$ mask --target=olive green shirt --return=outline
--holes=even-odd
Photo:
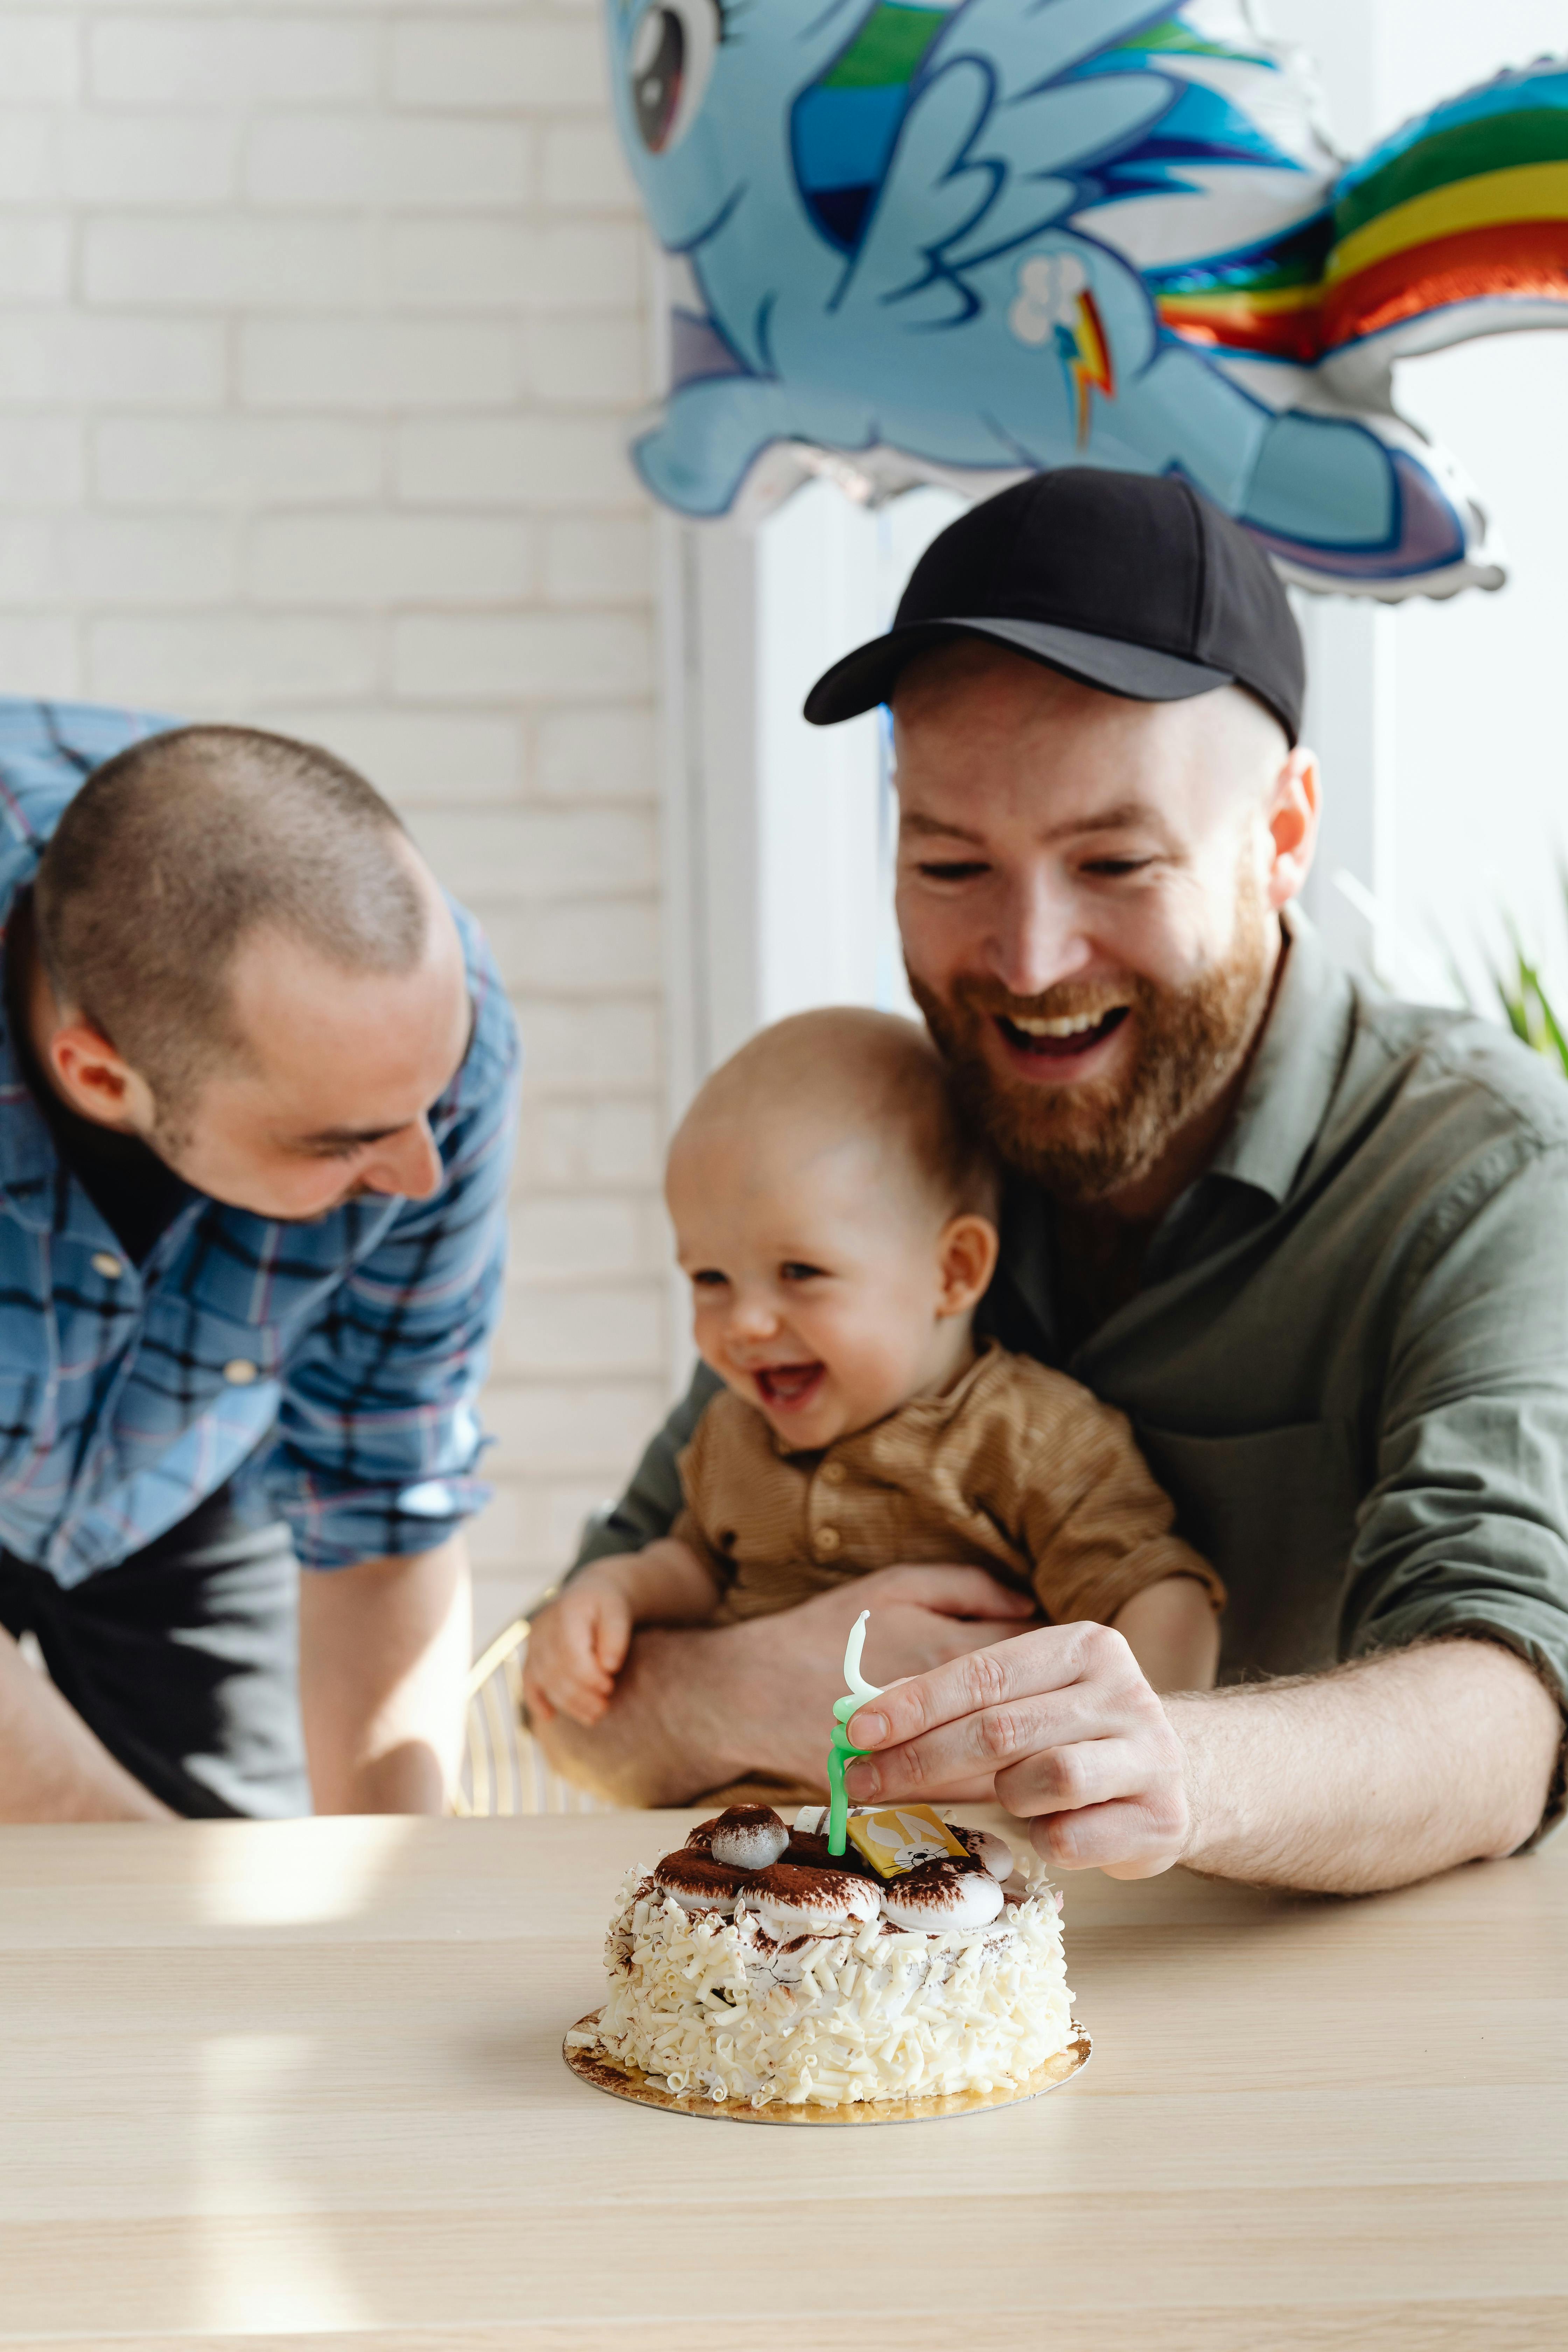
[[[1008,1347],[1063,1370],[1128,1416],[1156,1477],[1175,1501],[1179,1533],[1215,1565],[1230,1591],[1223,1625],[1222,1680],[1294,1673],[1436,1635],[1484,1634],[1525,1655],[1561,1697],[1568,1688],[1568,1082],[1498,1027],[1474,1017],[1388,1000],[1337,968],[1306,922],[1294,916],[1276,1001],[1236,1117],[1209,1169],[1154,1228],[1135,1294],[1076,1341],[1069,1328],[1052,1203],[1037,1187],[1014,1178],[1004,1206],[1002,1259],[979,1324]],[[681,1504],[676,1462],[717,1383],[701,1372],[640,1464],[626,1496],[586,1538],[582,1558],[634,1548],[668,1529]]]

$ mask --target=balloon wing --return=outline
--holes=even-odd
[[[1088,156],[1125,142],[1165,110],[1166,92],[1144,78],[1127,77],[1070,90],[1050,89],[1030,93],[1005,112],[995,107],[984,70],[973,60],[959,60],[933,78],[912,107],[886,185],[848,281],[854,299],[896,304],[890,318],[900,327],[931,324],[945,292],[948,315],[973,315],[981,299],[963,283],[965,272],[1039,235],[1072,208],[1079,189],[1070,168]],[[913,206],[904,194],[911,184],[941,192],[940,205]]]

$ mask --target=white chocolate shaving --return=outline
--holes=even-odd
[[[686,1915],[643,1872],[628,1873],[605,1946],[609,1987],[598,2030],[606,2054],[636,2065],[675,2093],[761,2105],[900,2100],[1012,2086],[1026,2079],[1070,2039],[1072,1996],[1066,1984],[1058,1904],[1047,1885],[985,1927],[932,1932],[892,1932],[879,1920],[775,1944],[751,1911],[731,1919]]]

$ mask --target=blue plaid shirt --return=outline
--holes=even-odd
[[[473,1471],[485,1442],[474,1407],[501,1300],[507,1190],[521,1060],[515,1026],[487,945],[473,920],[458,908],[474,1011],[473,1038],[461,1068],[430,1116],[447,1181],[429,1202],[367,1197],[308,1224],[279,1223],[193,1193],[138,1269],[67,1167],[20,1073],[0,991],[0,1545],[71,1587],[149,1544],[240,1469],[264,1482],[306,1565],[321,1570],[434,1547],[488,1497]],[[0,924],[5,921],[72,793],[101,760],[171,722],[104,709],[0,698]]]

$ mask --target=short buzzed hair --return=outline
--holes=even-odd
[[[986,1138],[962,1110],[947,1066],[924,1029],[900,1016],[858,1007],[835,1007],[795,1014],[756,1034],[704,1083],[682,1124],[699,1128],[705,1118],[745,1122],[756,1105],[784,1113],[818,1111],[842,1117],[846,1133],[858,1133],[901,1156],[926,1192],[947,1216],[969,1213],[994,1216],[999,1191],[998,1172]]]
[[[228,975],[237,948],[258,929],[274,928],[346,971],[405,972],[417,963],[426,943],[426,912],[395,814],[361,775],[325,749],[247,727],[206,725],[176,730],[137,742],[96,769],[68,804],[42,856],[35,887],[37,933],[43,965],[59,1004],[89,1019],[153,1091],[160,1129],[183,1111],[217,1058],[246,1052],[229,1003]]]

